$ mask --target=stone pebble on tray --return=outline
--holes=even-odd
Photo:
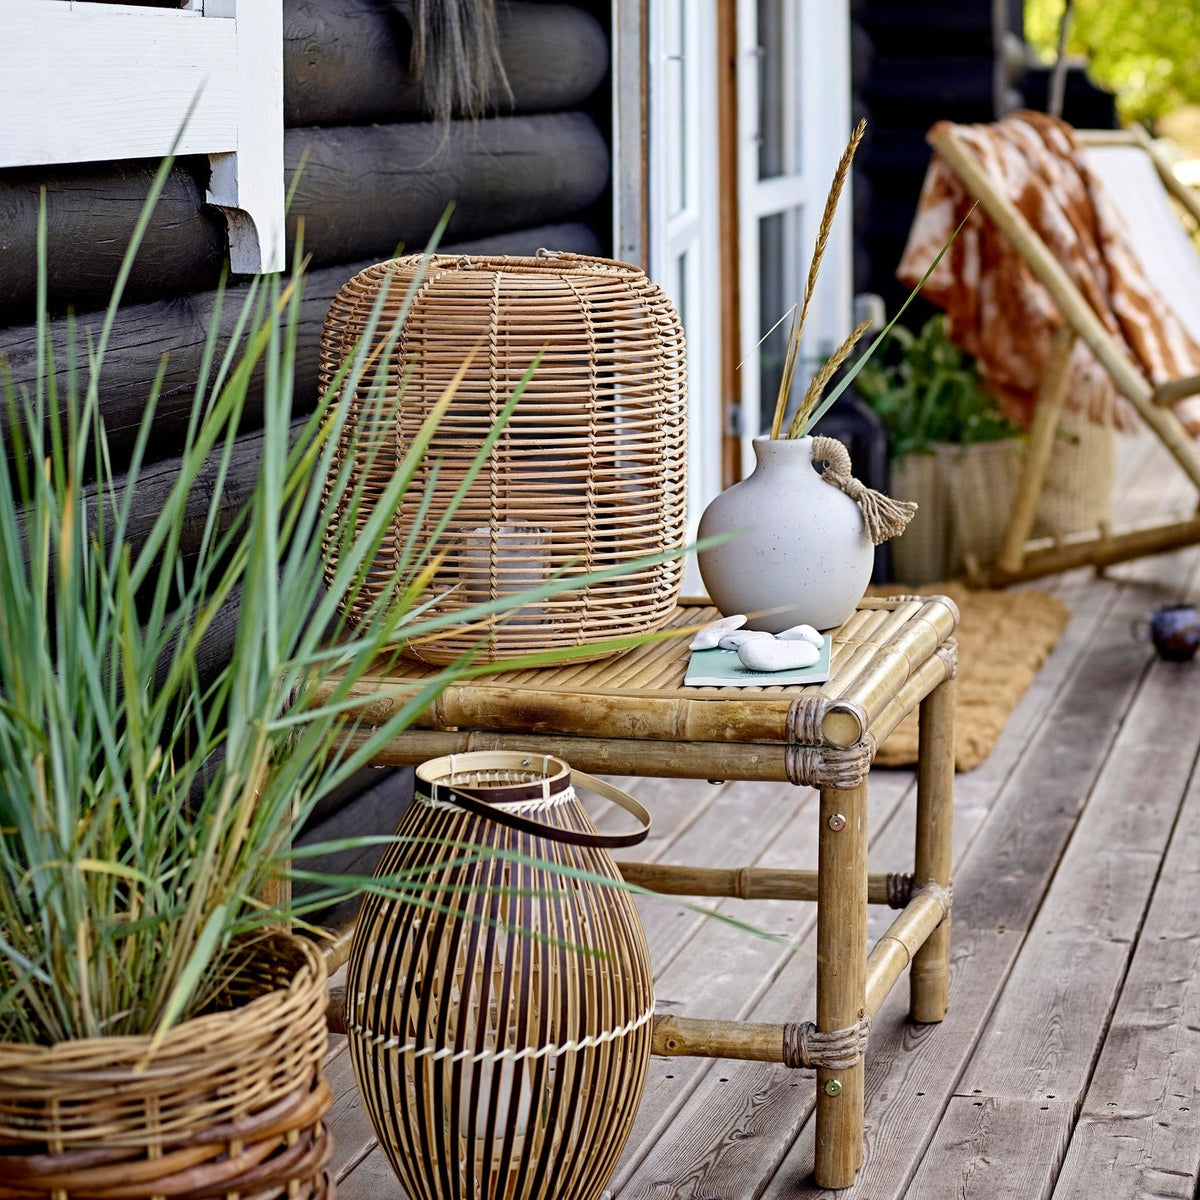
[[[775,636],[781,641],[800,641],[808,643],[818,648],[823,644],[823,635],[811,625],[805,624],[800,624],[785,630]]]
[[[738,659],[747,669],[763,672],[774,672],[809,667],[820,659],[820,648],[805,640],[783,640],[770,636],[764,638],[755,638],[744,641],[737,649]]]
[[[767,631],[739,629],[724,634],[718,642],[719,647],[724,650],[738,650],[742,644],[748,641],[773,637]]]
[[[722,636],[734,630],[741,628],[747,621],[747,616],[740,614],[735,614],[712,622],[702,627],[698,630],[689,646],[690,650],[704,650],[716,648]]]

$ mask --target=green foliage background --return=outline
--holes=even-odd
[[[1117,94],[1120,114],[1127,120],[1152,121],[1181,105],[1200,104],[1200,15],[1196,0],[1075,0],[1068,38],[1068,53],[1087,58],[1091,79]],[[1024,0],[1025,38],[1047,62],[1054,58],[1064,0]]]

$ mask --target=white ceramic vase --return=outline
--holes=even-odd
[[[824,481],[812,462],[813,438],[777,439],[758,437],[753,442],[757,465],[749,477],[716,497],[704,512],[699,525],[700,539],[722,534],[733,536],[698,554],[699,568],[709,596],[723,614],[763,614],[751,621],[753,627],[777,632],[804,622],[824,631],[841,624],[851,615],[869,584],[875,553],[857,503],[837,487]]]

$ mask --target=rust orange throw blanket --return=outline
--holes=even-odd
[[[1086,165],[1084,152],[1069,125],[1043,114],[1022,111],[993,124],[959,127],[992,182],[1033,226],[1109,330],[1124,341],[1134,360],[1154,384],[1200,372],[1200,350],[1142,270],[1128,244],[1121,218]],[[947,311],[950,340],[977,358],[984,379],[1009,417],[1026,428],[1030,424],[1037,386],[1044,372],[1054,333],[1065,323],[1051,298],[981,207],[967,216],[973,201],[936,152],[928,169],[917,212],[897,275],[907,286],[914,287],[965,216],[966,224],[924,287],[921,295]],[[1097,420],[1127,425],[1133,420],[1128,404],[1118,400],[1112,383],[1081,340],[1075,343],[1067,405]],[[1187,400],[1175,410],[1193,433],[1200,431],[1200,405]]]

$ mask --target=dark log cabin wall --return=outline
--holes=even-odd
[[[606,120],[609,49],[604,5],[515,1],[498,4],[500,49],[512,96],[482,119],[435,124],[423,109],[421,91],[408,70],[411,35],[406,0],[284,0],[285,164],[296,189],[289,213],[289,245],[302,221],[304,252],[310,256],[300,325],[295,403],[298,415],[315,404],[320,331],[331,297],[357,271],[399,251],[422,251],[448,205],[454,205],[443,248],[463,252],[533,254],[539,247],[593,253],[609,253],[610,147]],[[174,165],[138,255],[110,341],[101,379],[101,407],[116,460],[129,453],[160,358],[169,357],[149,455],[154,462],[137,502],[151,516],[178,451],[229,251],[221,213],[205,204],[207,159],[187,159]],[[69,311],[75,315],[79,346],[98,325],[158,163],[136,161],[0,170],[0,355],[18,388],[31,386],[35,374],[36,241],[40,189],[46,189],[50,331],[61,363]],[[371,776],[326,807],[318,836],[391,828],[400,782]],[[258,432],[248,427],[241,438],[228,501],[244,498],[257,462]],[[247,282],[234,279],[218,320],[222,341],[228,341]],[[204,650],[210,661],[220,660],[228,643],[217,639]]]
[[[577,5],[517,2],[500,5],[501,51],[513,94],[512,110],[477,121],[453,121],[443,130],[424,118],[418,89],[408,75],[409,29],[403,5],[381,0],[284,0],[285,160],[289,181],[299,169],[289,220],[290,237],[303,220],[305,252],[311,256],[301,337],[297,402],[303,409],[315,400],[317,350],[323,316],[335,291],[358,270],[398,250],[421,251],[448,204],[455,206],[445,240],[448,248],[494,253],[531,253],[540,247],[603,253],[610,237],[602,200],[608,189],[609,151],[606,134],[585,108],[608,75],[608,36],[596,17]],[[175,165],[135,265],[104,373],[103,407],[118,450],[134,428],[161,353],[170,355],[156,448],[163,457],[176,448],[227,254],[224,222],[204,201],[207,160],[186,160]],[[40,187],[47,187],[50,310],[56,343],[61,344],[67,309],[75,310],[82,327],[94,326],[114,281],[156,164],[141,162],[0,171],[0,348],[18,385],[33,379],[36,229]]]

